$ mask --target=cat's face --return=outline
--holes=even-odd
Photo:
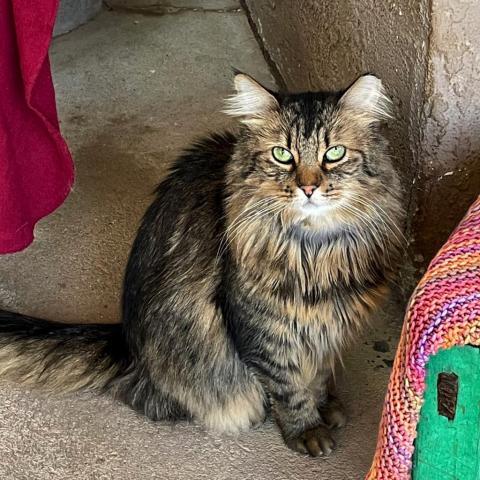
[[[235,80],[237,94],[230,98],[227,112],[240,117],[246,126],[242,140],[242,149],[236,159],[242,180],[246,189],[258,201],[259,208],[273,213],[280,212],[294,222],[306,222],[311,226],[324,226],[343,218],[358,217],[384,188],[384,144],[377,132],[376,124],[389,116],[388,110],[389,102],[384,93],[380,80],[370,75],[361,77],[347,91],[336,94],[314,93],[291,95],[272,94],[246,75],[238,74]]]

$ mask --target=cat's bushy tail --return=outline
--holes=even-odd
[[[20,383],[39,386],[48,391],[63,393],[81,390],[106,390],[124,370],[126,353],[120,324],[65,324],[38,319],[18,314],[0,310],[0,380],[5,379]]]

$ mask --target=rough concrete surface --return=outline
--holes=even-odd
[[[61,124],[76,163],[78,181],[66,204],[38,225],[34,244],[22,253],[0,257],[0,307],[69,322],[117,322],[121,278],[134,232],[155,186],[178,151],[197,135],[224,127],[228,120],[218,112],[231,84],[231,65],[249,72],[272,87],[273,81],[243,12],[184,11],[171,15],[146,15],[114,11],[102,12],[95,20],[54,41],[51,53]],[[392,300],[366,337],[346,353],[345,374],[339,385],[351,417],[348,425],[338,436],[339,450],[329,459],[308,459],[286,450],[271,420],[256,430],[232,438],[206,433],[199,426],[154,424],[109,399],[86,394],[53,397],[5,384],[0,385],[0,479],[5,480],[63,480],[226,479],[327,480],[361,479],[368,468],[374,450],[378,421],[401,318],[400,308]]]

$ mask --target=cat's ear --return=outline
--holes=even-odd
[[[346,109],[355,113],[361,116],[370,123],[375,123],[392,118],[391,107],[391,101],[387,95],[380,79],[374,75],[368,74],[360,77],[349,87],[340,99],[339,104],[342,109]]]
[[[242,117],[243,123],[258,123],[264,117],[279,107],[278,101],[269,91],[248,75],[241,73],[236,73],[234,80],[234,84],[236,92],[225,100],[226,105],[223,112],[234,117]]]

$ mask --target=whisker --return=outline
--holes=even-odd
[[[396,240],[400,248],[406,251],[405,244],[409,242],[396,224],[393,220],[379,205],[367,203],[366,201],[357,194],[353,193],[351,197],[364,206],[373,210],[377,214],[379,219],[390,232]],[[400,233],[403,240],[399,238],[397,234],[392,230],[391,226],[395,227],[396,230]]]
[[[386,244],[386,239],[382,231],[378,229],[374,222],[367,216],[359,215],[364,213],[355,207],[351,205],[342,205],[341,209],[344,209],[353,215],[357,219],[361,221],[367,228],[369,232],[373,235],[377,242],[379,246],[386,254],[388,258],[387,259],[388,264],[391,269],[392,265],[391,258],[389,250]],[[364,241],[362,232],[357,232]],[[379,237],[377,236],[377,232],[381,236]],[[369,245],[366,245],[368,250]]]
[[[253,221],[274,212],[279,206],[277,200],[270,198],[263,198],[256,201],[242,210],[229,225],[222,236],[217,253],[215,261],[216,265],[221,257],[222,257],[226,250],[239,235],[246,230]]]

